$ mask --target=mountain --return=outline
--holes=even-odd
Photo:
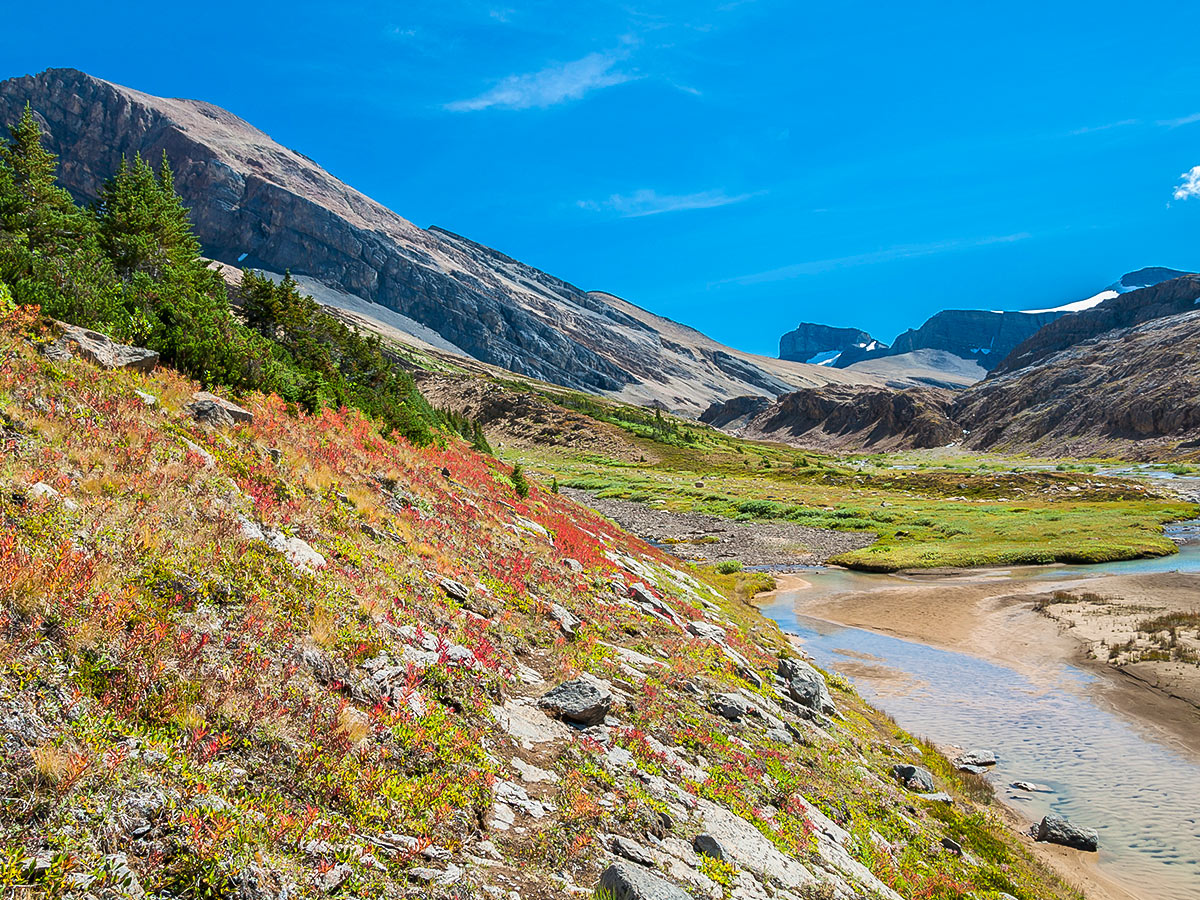
[[[1152,269],[1130,274],[1088,303],[1052,320],[1018,347],[985,379],[956,394],[908,388],[903,382],[889,388],[833,385],[804,389],[776,398],[740,397],[709,407],[701,420],[752,438],[777,440],[814,449],[878,450],[935,447],[954,442],[974,450],[1006,450],[1054,456],[1114,455],[1130,458],[1163,459],[1200,456],[1200,275],[1186,275],[1139,288],[1140,283],[1176,273],[1172,270]],[[851,368],[898,364],[903,355],[860,362]],[[885,377],[886,369],[870,373]]]
[[[1091,307],[1052,322],[1019,344],[995,369],[996,374],[1008,373],[1034,364],[1081,341],[1086,341],[1116,329],[1128,328],[1154,319],[1191,310],[1200,294],[1200,275],[1185,275],[1151,285],[1121,292],[1112,289],[1109,296]]]
[[[1196,454],[1200,449],[1200,306],[1200,277],[1169,282],[1178,292],[1189,282],[1192,310],[1156,318],[1073,342],[1061,349],[1047,350],[1035,363],[991,377],[958,397],[950,413],[967,433],[966,446],[979,449],[1014,448],[1044,455],[1092,456],[1115,455],[1131,458],[1155,458]]]
[[[830,366],[835,365],[843,352],[852,349],[869,352],[877,348],[886,349],[886,345],[881,344],[864,331],[852,328],[840,328],[814,323],[801,323],[796,329],[783,335],[779,343],[779,355],[780,359]]]
[[[360,305],[358,313],[367,321],[373,305],[394,331],[411,330],[419,341],[533,378],[695,415],[717,399],[746,393],[773,396],[801,386],[869,381],[870,377],[743,353],[610,295],[585,290],[445,229],[418,227],[335,178],[310,159],[283,146],[230,112],[200,101],[156,97],[69,69],[53,69],[0,83],[0,119],[12,123],[28,101],[48,132],[47,144],[60,158],[60,182],[79,199],[90,200],[125,157],[138,153],[155,164],[165,152],[176,174],[175,186],[191,209],[195,228],[207,254],[219,262],[280,273],[288,270]]]
[[[959,359],[940,358],[951,378],[943,379],[949,385],[962,376],[963,364],[958,361],[975,362],[985,370],[993,370],[1020,344],[1030,338],[1045,326],[1072,313],[1088,310],[1126,293],[1143,289],[1188,273],[1160,267],[1147,267],[1125,275],[1095,295],[1051,308],[1016,311],[996,311],[965,309],[939,311],[919,327],[902,333],[890,346],[870,339],[864,332],[856,332],[869,340],[849,341],[832,353],[833,347],[816,352],[805,360],[870,374],[869,368],[854,368],[862,361],[904,356],[919,351],[941,351]],[[810,347],[831,340],[824,335],[844,330],[806,323],[781,338],[781,358],[785,341],[798,347],[797,353],[786,358],[797,358]],[[901,360],[887,370],[896,375],[905,372],[907,360]],[[812,358],[819,353],[826,353],[826,359]]]

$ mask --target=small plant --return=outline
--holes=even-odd
[[[733,574],[742,571],[743,567],[741,562],[737,560],[725,560],[718,563],[716,567],[716,571],[721,574],[726,575]]]
[[[521,464],[515,464],[509,476],[514,489],[519,497],[523,499],[528,498],[530,491],[530,487],[522,468]]]

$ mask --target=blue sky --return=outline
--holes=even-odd
[[[0,37],[0,78],[68,65],[153,94],[202,98],[228,108],[416,223],[450,228],[587,288],[607,290],[745,349],[774,354],[779,334],[803,320],[863,327],[885,341],[944,307],[1039,308],[1087,297],[1127,270],[1152,265],[1200,269],[1200,129],[1200,60],[1188,38],[1196,10],[1186,3],[1012,2],[1006,4],[855,2],[828,4],[743,0],[646,3],[479,2],[125,4],[119,17],[67,0],[50,14],[30,3],[6,11]]]

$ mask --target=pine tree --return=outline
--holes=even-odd
[[[0,279],[8,283],[15,302],[39,305],[52,316],[98,328],[117,323],[121,317],[118,288],[110,266],[98,244],[93,219],[73,204],[70,195],[56,184],[57,157],[43,146],[41,129],[28,103],[19,121],[10,127],[10,141],[0,143]]]
[[[528,497],[530,492],[530,487],[527,479],[520,464],[515,464],[510,474],[510,480],[518,497],[524,499]]]

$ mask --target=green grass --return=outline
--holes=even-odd
[[[1093,563],[1172,554],[1177,548],[1161,531],[1164,524],[1200,514],[1200,507],[1152,494],[1138,481],[1095,474],[1097,465],[936,451],[835,456],[768,443],[745,441],[701,425],[603,400],[543,391],[546,396],[621,427],[644,461],[633,463],[603,458],[560,447],[521,452],[513,456],[532,470],[565,486],[591,490],[604,497],[656,503],[669,510],[702,512],[741,520],[778,521],[878,535],[872,546],[839,555],[833,562],[862,570],[889,571],[911,568],[1060,563]]]

